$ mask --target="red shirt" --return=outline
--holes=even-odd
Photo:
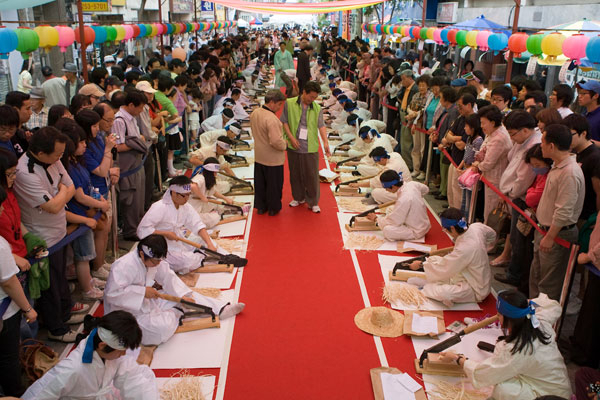
[[[545,186],[546,181],[548,174],[542,175],[537,175],[533,183],[527,191],[526,196],[526,202],[527,206],[536,210],[539,203]]]
[[[24,258],[28,252],[23,237],[21,230],[21,212],[16,198],[12,189],[7,189],[7,199],[2,204],[4,209],[0,216],[0,235],[11,245],[12,253]]]

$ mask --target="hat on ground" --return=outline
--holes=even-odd
[[[370,307],[360,310],[355,316],[354,321],[357,327],[362,330],[373,335],[383,337],[397,337],[403,335],[404,316],[400,313],[389,308],[380,306],[381,307]]]
[[[45,96],[43,88],[39,87],[35,87],[31,89],[30,94],[30,98],[35,99],[45,99]]]
[[[80,89],[78,93],[83,95],[101,97],[105,95],[105,92],[98,87],[97,85],[91,83],[85,85]]]
[[[64,68],[62,70],[63,72],[76,73],[78,72],[77,66],[73,63],[68,62],[64,64]]]
[[[114,56],[110,55],[108,55],[104,57],[104,63],[114,63],[116,62]]]
[[[152,94],[156,92],[157,90],[154,89],[148,81],[139,81],[136,85],[136,89],[141,91],[144,92]]]
[[[108,85],[120,87],[124,85],[124,81],[123,83],[117,76],[112,75],[108,77],[107,77],[104,82],[106,88]]]
[[[600,94],[600,83],[599,81],[591,80],[586,81],[588,82],[583,83],[579,83],[578,82],[577,87],[582,89],[592,91],[598,94]]]

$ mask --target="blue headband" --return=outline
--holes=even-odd
[[[88,364],[92,363],[93,357],[94,347],[93,345],[94,341],[94,337],[97,333],[97,328],[94,328],[90,333],[87,339],[82,358],[82,362]]]
[[[336,86],[337,85],[333,82],[331,83],[329,83],[329,87],[331,88],[335,88]]]
[[[356,118],[351,120],[350,119],[349,125],[354,126],[356,126],[359,120],[360,121],[362,122],[362,119],[359,117]]]
[[[386,151],[383,155],[379,156],[374,156],[372,157],[375,162],[379,162],[381,159],[385,158],[389,159],[390,157],[390,156]]]
[[[524,308],[519,308],[514,306],[510,304],[500,296],[500,292],[497,299],[497,304],[496,304],[498,312],[504,316],[515,319],[526,318],[530,319],[533,327],[537,329],[540,325],[539,321],[535,315],[535,307],[537,304],[529,300],[528,307]]]
[[[398,178],[391,181],[383,182],[382,183],[383,188],[390,188],[394,186],[399,184],[399,183],[403,182],[402,172],[398,172]]]
[[[360,132],[360,137],[363,139],[367,138],[367,136],[371,135],[371,137],[376,137],[380,138],[381,136],[378,132],[378,131],[374,129],[369,129],[371,130],[361,133]]]
[[[442,227],[449,230],[451,227],[456,226],[461,227],[459,228],[466,229],[467,227],[467,223],[464,218],[460,219],[461,220],[451,219],[441,217],[441,223]]]

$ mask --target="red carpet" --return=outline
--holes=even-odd
[[[321,214],[312,214],[304,205],[293,209],[286,206],[291,197],[286,171],[282,212],[276,217],[253,215],[247,256],[250,263],[244,274],[239,299],[248,306],[237,318],[232,343],[225,395],[226,399],[359,399],[373,398],[368,369],[380,365],[372,337],[364,334],[354,326],[353,320],[355,313],[364,307],[349,251],[344,250],[336,215],[337,207],[328,185],[321,184]]]

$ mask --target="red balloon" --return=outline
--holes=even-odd
[[[458,31],[458,29],[452,29],[448,31],[448,40],[452,45],[456,45],[457,43],[456,39],[456,35]]]
[[[88,45],[94,42],[95,36],[95,31],[89,26],[84,26],[84,45]],[[77,42],[81,44],[80,32],[80,28],[81,27],[77,26],[74,31],[75,31],[75,37]]]
[[[523,32],[519,32],[512,34],[509,38],[508,43],[508,47],[514,54],[514,56],[518,58],[521,57],[521,53],[524,53],[527,49],[527,40],[529,36]]]
[[[421,27],[414,27],[413,31],[413,35],[412,35],[414,39],[419,39],[420,37],[420,35]]]

